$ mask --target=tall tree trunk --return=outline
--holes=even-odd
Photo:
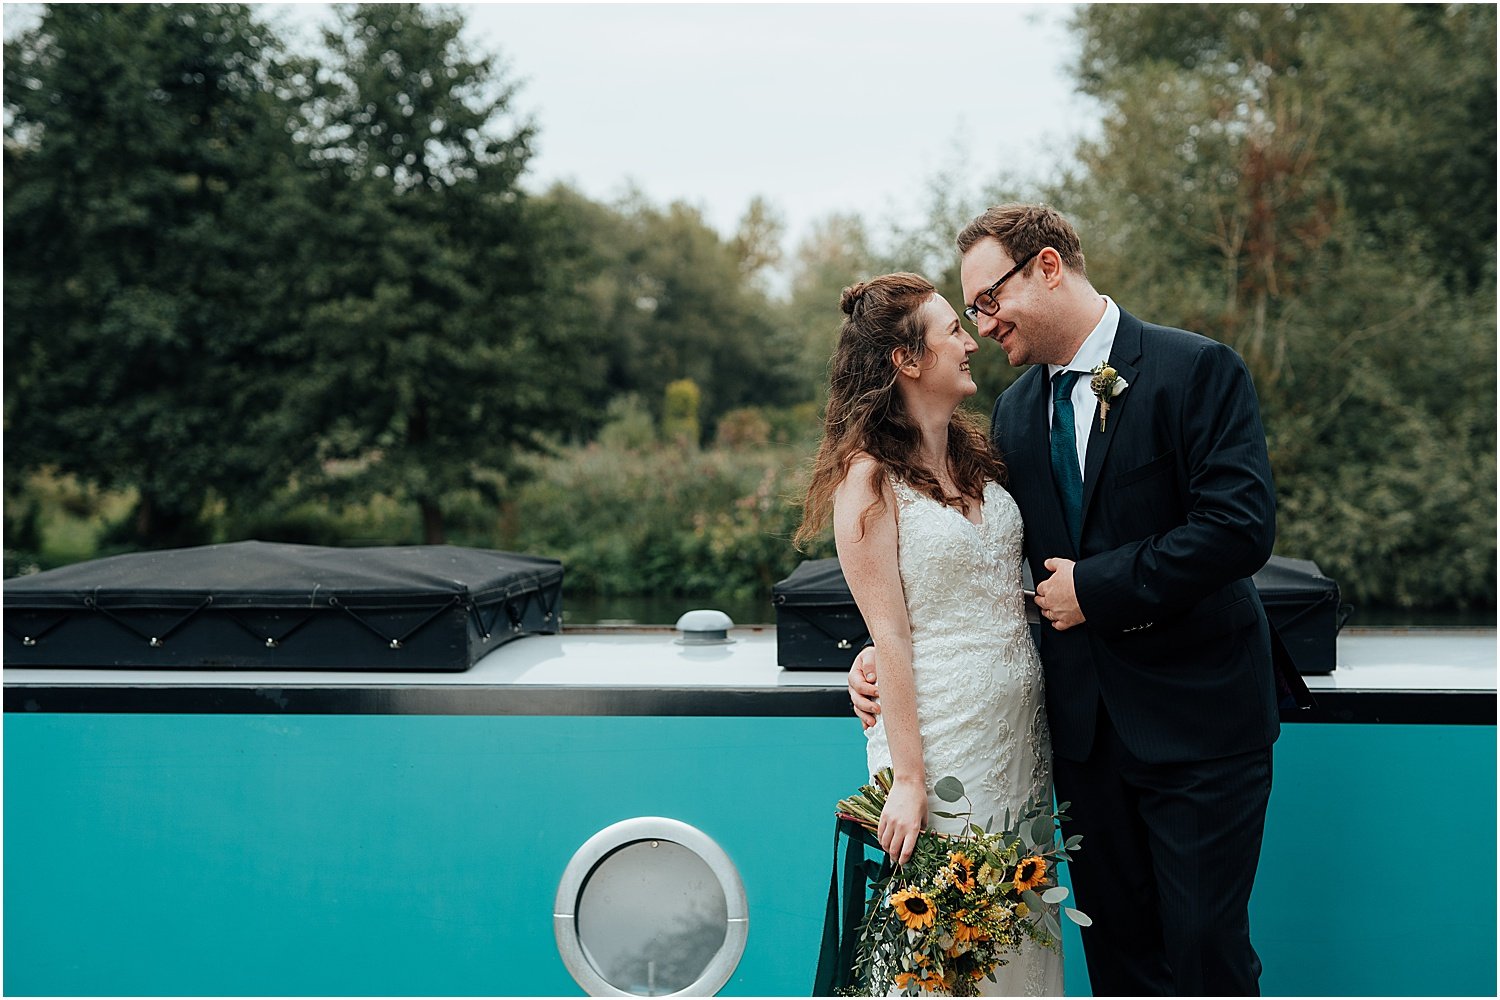
[[[424,543],[431,545],[444,544],[446,540],[442,513],[440,507],[436,501],[426,498],[421,498],[418,502],[421,511]]]
[[[151,494],[142,492],[134,515],[136,543],[143,549],[152,549],[181,547],[204,544],[209,541],[208,527],[199,513],[164,504]]]

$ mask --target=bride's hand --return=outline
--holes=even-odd
[[[927,795],[924,786],[898,781],[892,786],[881,814],[877,834],[880,845],[896,863],[903,864],[910,859],[916,847],[918,836],[925,827],[927,807]]]

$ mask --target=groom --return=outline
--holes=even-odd
[[[996,402],[991,432],[1025,523],[1025,552],[1035,578],[1057,798],[1072,802],[1066,834],[1085,838],[1071,872],[1078,904],[1095,922],[1081,933],[1095,995],[1257,995],[1260,963],[1249,939],[1248,904],[1259,855],[1271,777],[1271,746],[1279,731],[1267,620],[1250,576],[1266,563],[1274,540],[1275,497],[1258,407],[1248,370],[1233,350],[1202,336],[1141,322],[1092,288],[1079,240],[1069,221],[1045,205],[992,207],[958,235],[966,316],[1003,348],[1012,366],[1032,365]],[[877,711],[874,652],[866,651],[850,670],[851,699],[867,726]],[[1117,380],[1092,375],[1106,361]]]

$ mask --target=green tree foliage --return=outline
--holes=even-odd
[[[1494,8],[1248,6],[1092,6],[1081,11],[1083,86],[1107,107],[1102,137],[1082,150],[1083,173],[1054,192],[1054,200],[1080,220],[1094,282],[1139,315],[1206,333],[1234,346],[1249,362],[1261,398],[1281,506],[1279,552],[1316,559],[1356,600],[1407,606],[1492,605],[1495,597]]]
[[[106,488],[133,486],[139,495],[133,534],[137,545],[181,544],[204,539],[203,509],[213,494],[251,504],[279,486],[290,467],[284,452],[265,443],[280,436],[278,354],[299,310],[295,276],[287,264],[304,183],[288,125],[290,108],[307,89],[306,69],[286,58],[276,38],[242,5],[103,5],[49,5],[38,27],[5,44],[5,373],[6,473],[16,483],[26,471],[48,466]]]
[[[1149,8],[1135,4],[1088,8],[1080,16],[1084,47],[1078,75],[1083,91],[1111,103],[1133,76],[1162,72],[1215,89],[1222,102],[1247,101],[1245,108],[1221,107],[1217,121],[1244,120],[1254,107],[1299,116],[1304,139],[1314,141],[1362,230],[1391,249],[1415,247],[1440,259],[1449,279],[1471,289],[1484,278],[1485,246],[1493,246],[1496,203],[1496,12],[1492,5],[1240,5],[1188,4]]]
[[[571,368],[587,344],[545,316],[543,265],[537,254],[538,238],[557,239],[552,220],[528,212],[516,184],[530,154],[531,126],[509,120],[510,89],[494,59],[469,53],[460,38],[461,19],[439,8],[410,3],[348,6],[324,39],[333,56],[324,94],[307,118],[327,187],[307,278],[316,302],[308,316],[305,364],[299,382],[299,407],[318,449],[305,486],[336,501],[379,493],[409,498],[421,509],[426,542],[442,542],[444,498],[474,488],[496,499],[518,453],[544,447],[544,433],[569,426],[588,386],[588,371]]]
[[[780,308],[781,322],[796,346],[796,366],[800,391],[804,397],[823,399],[826,395],[829,362],[835,347],[843,318],[839,305],[842,288],[875,275],[875,254],[864,222],[858,216],[833,214],[816,221],[799,243],[793,255],[793,269],[789,295]]]
[[[573,233],[572,258],[563,266],[575,277],[565,309],[587,328],[604,331],[598,349],[606,369],[606,398],[629,392],[638,393],[660,418],[667,384],[689,378],[702,390],[702,421],[710,434],[723,412],[747,405],[779,405],[805,398],[797,376],[795,347],[786,329],[775,322],[769,297],[754,277],[769,261],[765,233],[776,226],[767,209],[752,206],[737,238],[725,239],[704,221],[699,211],[680,202],[659,208],[635,192],[614,205],[602,205],[560,186],[549,191],[544,200],[559,229]]]

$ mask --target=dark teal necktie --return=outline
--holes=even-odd
[[[1075,383],[1082,373],[1077,371],[1059,371],[1053,378],[1053,412],[1050,436],[1051,461],[1055,483],[1067,527],[1076,547],[1081,543],[1081,527],[1082,481],[1077,457],[1074,408],[1071,399],[1071,393]]]

